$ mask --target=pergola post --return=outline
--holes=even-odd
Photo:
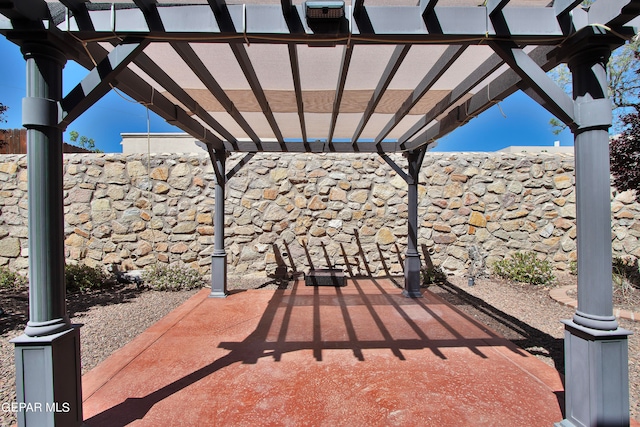
[[[215,154],[210,150],[210,155],[216,175],[215,192],[214,233],[214,251],[211,258],[211,290],[210,297],[219,298],[223,298],[227,296],[227,256],[224,245],[224,233],[225,229],[224,222],[225,196],[226,177],[225,173],[226,159],[226,152],[223,150],[215,150]]]
[[[402,292],[404,296],[412,298],[421,298],[422,296],[420,289],[421,281],[420,275],[421,269],[421,262],[420,255],[417,249],[418,245],[418,176],[420,168],[426,152],[426,147],[405,152],[404,154],[408,161],[408,174],[385,153],[381,152],[378,153],[383,160],[404,179],[408,186],[408,214],[407,247],[405,258],[404,272],[405,280],[405,286]]]
[[[62,97],[62,72],[66,59],[61,51],[41,41],[37,43],[24,43],[22,47],[27,73],[26,96],[23,100],[23,123],[27,130],[29,270],[29,319],[24,334],[14,339],[16,364],[16,391],[19,410],[17,416],[19,426],[78,426],[83,423],[82,405],[79,328],[71,326],[66,307],[64,240],[63,186],[62,130],[58,126],[60,117],[59,102]]]
[[[406,179],[408,186],[408,227],[407,246],[404,271],[405,275],[405,288],[403,291],[403,296],[414,298],[421,298],[422,296],[420,289],[421,282],[420,277],[420,270],[421,264],[420,255],[418,251],[418,175],[425,152],[424,148],[423,150],[410,151],[405,154],[408,160],[408,175]]]
[[[573,319],[565,321],[566,418],[556,426],[629,426],[628,339],[629,332],[619,327],[613,312],[609,148],[608,129],[611,125],[611,106],[608,96],[606,66],[611,50],[606,46],[587,44],[573,51],[579,52],[571,57],[569,64],[573,77],[573,93],[577,126],[574,130],[575,140],[575,152],[578,264],[578,306]]]

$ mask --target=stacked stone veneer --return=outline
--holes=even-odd
[[[230,275],[274,272],[276,265],[275,250],[291,255],[298,271],[308,271],[308,257],[317,269],[331,264],[345,268],[348,259],[352,273],[401,274],[407,235],[406,183],[376,155],[258,154],[227,183],[225,211],[225,239]],[[420,173],[419,202],[419,244],[430,251],[433,262],[447,271],[465,275],[470,264],[470,251],[477,249],[488,265],[515,251],[534,250],[563,270],[576,258],[574,167],[572,155],[477,153],[436,153],[427,155]],[[132,155],[77,154],[64,156],[65,251],[68,259],[99,267],[114,263],[126,269],[141,268],[158,263],[186,263],[208,273],[213,245],[214,175],[207,155]],[[26,156],[8,155],[0,157],[0,264],[26,273],[28,259]],[[640,208],[629,191],[612,195],[612,241],[615,255],[640,257]],[[232,156],[227,162],[229,170],[241,156]],[[403,157],[393,156],[400,165],[407,167]]]

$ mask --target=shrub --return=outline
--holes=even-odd
[[[629,282],[630,285],[636,288],[640,288],[640,266],[637,259],[633,258],[624,258],[616,256],[612,260],[612,271],[614,284],[623,280]],[[572,261],[570,264],[570,273],[573,275],[577,275],[577,261]]]
[[[517,252],[507,259],[506,258],[493,264],[493,270],[495,274],[506,279],[536,285],[549,285],[555,280],[555,276],[553,275],[551,263],[547,261],[539,260],[535,252],[531,252],[525,253]]]
[[[430,267],[422,269],[421,272],[422,285],[426,287],[430,284],[441,283],[445,282],[447,278],[445,274],[440,267],[432,266],[434,267]]]
[[[156,265],[146,270],[143,274],[143,279],[146,285],[155,290],[166,291],[175,291],[186,290],[205,287],[207,284],[200,272],[187,266],[178,266]]]
[[[637,259],[629,258],[614,257],[612,261],[612,270],[613,290],[614,294],[618,294],[625,299],[630,297],[634,290],[634,288],[640,288],[640,272]]]
[[[65,275],[66,287],[68,292],[84,292],[92,290],[99,289],[110,286],[114,284],[113,280],[106,272],[99,268],[80,264],[67,264],[65,267]]]
[[[0,266],[0,289],[17,290],[27,286],[28,282],[27,278],[17,273],[12,271],[6,267]]]
[[[623,116],[621,119],[624,125],[622,133],[617,137],[612,139],[610,146],[610,160],[611,172],[613,176],[613,183],[619,191],[635,190],[636,201],[640,201],[640,113],[636,112]]]

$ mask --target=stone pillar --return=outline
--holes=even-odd
[[[578,306],[573,319],[564,321],[565,329],[566,418],[556,426],[629,426],[628,352],[627,339],[629,332],[620,328],[613,313],[612,290],[612,268],[609,151],[608,129],[611,125],[611,105],[608,98],[606,64],[610,55],[609,47],[587,45],[576,50],[569,62],[573,77],[573,93],[577,126],[574,130],[575,144],[578,275]]]
[[[82,407],[79,330],[71,326],[66,307],[64,240],[63,186],[62,131],[58,126],[60,116],[59,103],[62,97],[62,72],[66,59],[62,52],[44,42],[24,44],[22,48],[27,70],[27,96],[23,100],[23,123],[27,130],[29,269],[30,284],[29,293],[29,319],[24,334],[11,341],[15,344],[17,404],[24,406],[17,414],[18,426],[76,426],[82,424]]]
[[[421,262],[418,250],[418,175],[421,164],[422,156],[420,151],[412,151],[407,153],[408,163],[408,177],[407,181],[408,187],[408,237],[405,264],[405,288],[402,294],[407,297],[416,298],[422,297],[420,289],[421,284],[420,273]]]
[[[225,174],[226,154],[225,150],[215,150],[215,156],[211,156],[216,175],[215,194],[214,231],[214,250],[211,260],[211,290],[210,297],[223,298],[227,296],[227,256],[224,245],[224,234],[225,228],[224,224],[225,194],[226,178]]]

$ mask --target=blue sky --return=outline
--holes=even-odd
[[[465,125],[439,140],[438,145],[433,151],[494,151],[512,145],[529,145],[552,146],[555,140],[559,140],[563,146],[573,145],[573,137],[567,129],[559,135],[554,135],[549,124],[550,114],[522,92],[518,91],[498,105],[494,106]],[[136,103],[126,100],[112,90],[79,118],[68,126],[64,141],[69,141],[68,131],[76,130],[79,134],[95,139],[97,148],[107,152],[122,152],[120,133],[139,132],[147,132],[147,111],[145,107]],[[21,113],[21,101],[25,94],[25,66],[19,47],[0,36],[0,58],[4,58],[0,69],[0,102],[9,108],[5,115],[7,122],[0,124],[2,128],[18,128],[22,126]],[[65,93],[75,86],[88,72],[70,60],[64,70],[63,89]],[[179,129],[167,123],[160,117],[150,112],[150,132],[181,132]]]

